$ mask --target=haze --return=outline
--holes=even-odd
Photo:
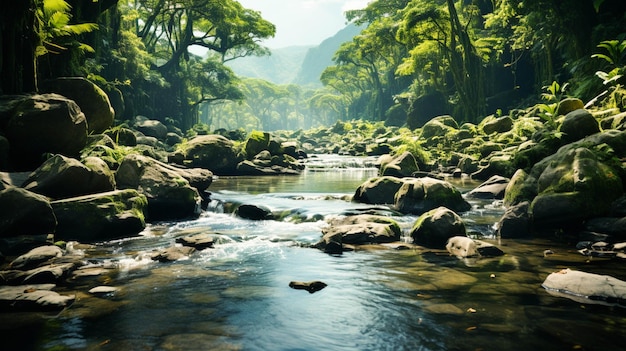
[[[273,48],[281,48],[289,46],[311,46],[320,44],[323,40],[334,35],[347,25],[344,13],[347,10],[364,8],[370,0],[238,0],[244,7],[259,11],[265,19],[277,25],[276,36],[272,39],[264,41],[263,45]]]

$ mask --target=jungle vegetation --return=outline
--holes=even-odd
[[[346,19],[365,28],[352,40],[343,44],[334,56],[334,64],[326,68],[320,78],[324,88],[307,89],[294,84],[278,85],[263,80],[238,77],[224,63],[246,56],[272,54],[260,42],[275,35],[275,26],[263,18],[259,12],[247,9],[234,0],[26,0],[15,2],[0,13],[0,94],[35,93],[41,80],[62,76],[85,76],[125,103],[117,118],[122,120],[141,115],[175,124],[184,130],[202,122],[214,128],[275,130],[307,128],[352,119],[383,121],[401,126],[410,119],[421,97],[437,95],[446,110],[458,120],[475,122],[490,114],[501,113],[538,98],[555,82],[568,87],[568,94],[585,100],[623,109],[625,101],[623,90],[626,59],[626,2],[618,0],[372,0],[365,9],[346,12]],[[205,54],[194,54],[200,47]]]

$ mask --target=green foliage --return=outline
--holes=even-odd
[[[560,132],[556,131],[557,126],[556,121],[558,117],[558,113],[561,100],[566,96],[565,91],[568,86],[568,82],[561,86],[558,82],[554,81],[550,86],[544,86],[545,93],[540,94],[543,100],[547,101],[547,103],[537,105],[540,111],[539,115],[546,123],[548,127],[554,130],[553,137],[560,138],[563,134]]]
[[[58,54],[70,48],[76,49],[83,52],[94,52],[93,48],[86,44],[80,42],[75,38],[79,35],[99,29],[96,23],[70,24],[71,18],[71,6],[64,0],[43,0],[42,7],[38,9],[36,18],[39,23],[39,34],[41,41],[41,45],[38,45],[35,53],[37,57],[51,53]]]

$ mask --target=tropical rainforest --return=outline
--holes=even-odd
[[[339,120],[367,120],[418,128],[425,118],[448,113],[459,121],[477,122],[488,114],[501,114],[545,96],[570,94],[584,100],[622,108],[626,103],[623,74],[626,68],[626,2],[619,0],[372,0],[365,9],[346,12],[346,19],[364,29],[335,52],[332,65],[326,67],[320,77],[323,87],[314,89],[292,84],[275,84],[262,79],[238,77],[226,63],[243,57],[271,55],[261,40],[274,36],[277,29],[258,12],[244,7],[235,0],[25,0],[14,2],[0,13],[0,95],[36,92],[43,80],[63,76],[84,76],[107,92],[116,110],[116,120],[125,121],[139,114],[173,124],[185,130],[200,127],[254,130],[298,129],[331,124]]]

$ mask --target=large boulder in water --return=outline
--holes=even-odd
[[[368,204],[393,204],[395,195],[396,193],[404,183],[403,179],[391,176],[385,176],[383,177],[379,177],[371,178],[357,188],[353,197],[353,201]]]
[[[88,133],[101,133],[112,126],[115,116],[115,112],[112,107],[108,96],[104,91],[92,82],[82,77],[64,77],[42,82],[41,91],[60,94],[76,102],[87,119],[88,129]]]
[[[416,244],[430,248],[439,249],[445,249],[447,243],[450,238],[457,236],[466,236],[466,228],[461,218],[456,213],[445,207],[439,207],[423,214],[418,218],[413,227],[410,234]]]
[[[23,187],[27,190],[56,199],[66,198],[102,192],[111,191],[115,189],[115,179],[113,173],[105,162],[98,158],[94,157],[89,157],[85,160],[88,166],[75,159],[66,157],[61,155],[56,155],[45,161],[42,165],[29,175],[28,179],[24,182]]]
[[[505,193],[505,204],[509,205],[526,201],[530,202],[529,214],[532,219],[535,229],[578,229],[586,219],[596,217],[607,216],[610,212],[612,202],[624,194],[624,172],[618,158],[626,157],[626,132],[613,130],[599,133],[562,147],[557,152],[534,165],[528,174],[520,172],[514,176]]]
[[[58,221],[55,238],[61,240],[74,240],[82,242],[95,242],[122,238],[135,235],[145,228],[145,220],[144,211],[147,205],[147,198],[136,190],[126,189],[54,201],[50,202]]]
[[[48,153],[56,153],[75,158],[86,145],[88,132],[87,121],[84,114],[74,101],[57,94],[42,94],[36,95],[22,96],[12,103],[8,119],[4,128],[4,133],[10,144],[11,165],[17,170],[31,170],[37,168],[42,162],[42,155]]]
[[[414,173],[420,171],[416,160],[412,153],[408,151],[403,153],[395,156],[388,159],[382,159],[380,166],[380,175],[385,176],[406,177],[410,176]]]
[[[240,161],[232,141],[220,135],[202,135],[189,140],[184,151],[184,158],[194,167],[204,168],[209,170],[216,174],[221,175],[235,174],[237,165]]]
[[[54,212],[47,198],[21,188],[14,187],[10,187],[0,192],[0,219],[0,237],[11,237],[21,235],[36,235],[54,233],[57,222]]]
[[[395,195],[394,202],[394,207],[399,211],[403,213],[420,214],[436,208],[442,206],[446,207],[454,211],[461,212],[469,210],[471,206],[462,196],[459,190],[448,182],[428,177],[421,178],[405,178],[403,184],[398,190]]]
[[[356,245],[373,244],[394,242],[399,240],[401,235],[401,230],[397,222],[388,217],[373,215],[354,215],[331,220],[328,227],[322,228],[323,238],[314,246],[328,253],[339,253],[344,250],[344,245]]]
[[[148,198],[147,212],[149,221],[170,220],[192,218],[199,216],[199,205],[200,197],[197,189],[191,187],[188,181],[175,168],[146,156],[134,154],[130,154],[124,158],[116,173],[116,180],[119,189],[135,189]]]

